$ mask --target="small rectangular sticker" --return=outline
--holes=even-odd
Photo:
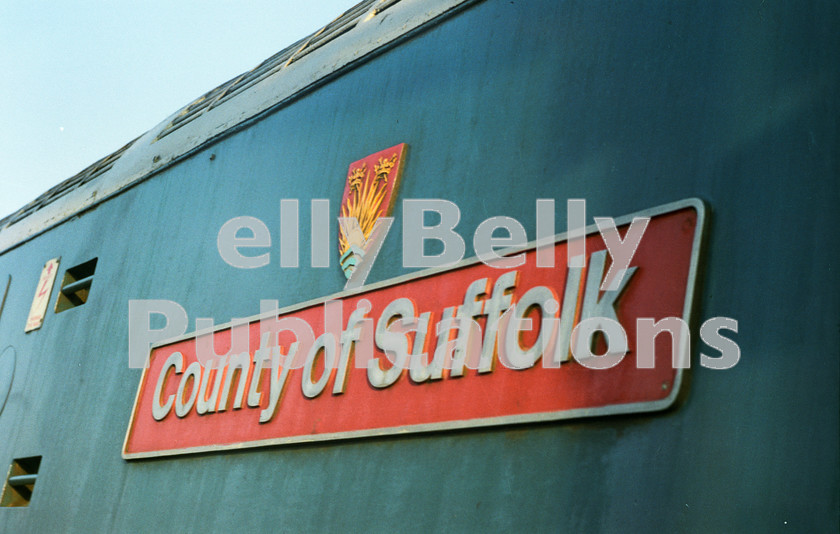
[[[60,258],[55,258],[47,261],[42,270],[30,310],[26,323],[25,332],[29,332],[38,329],[42,326],[54,283],[57,274]]]

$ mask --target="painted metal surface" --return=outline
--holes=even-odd
[[[5,346],[0,353],[0,414],[2,414],[8,396],[13,384],[16,361],[16,353],[13,346]]]
[[[829,231],[840,226],[837,156],[838,7],[835,3],[731,2],[652,4],[485,0],[466,9],[229,133],[199,147],[177,162],[149,163],[149,152],[127,150],[109,172],[124,170],[127,184],[141,167],[157,174],[0,255],[0,276],[13,275],[0,326],[1,346],[14,345],[17,356],[14,381],[0,419],[0,463],[42,454],[36,492],[28,508],[0,510],[0,530],[7,532],[262,531],[529,531],[626,532],[837,531],[839,525],[840,407],[838,244]],[[462,208],[458,230],[469,236],[485,218],[502,214],[518,219],[533,236],[535,198],[586,198],[589,214],[623,214],[689,197],[700,197],[710,206],[708,239],[696,304],[698,317],[728,316],[739,320],[740,363],[728,371],[701,368],[696,349],[679,408],[656,413],[291,446],[126,462],[119,453],[141,372],[127,366],[127,299],[168,299],[180,303],[191,317],[213,317],[218,324],[259,313],[259,299],[275,298],[282,307],[339,291],[345,282],[335,249],[330,268],[311,268],[303,246],[300,268],[282,268],[276,248],[267,267],[245,271],[225,265],[214,246],[219,229],[230,218],[250,214],[279,229],[279,200],[298,197],[306,221],[310,198],[328,198],[338,206],[348,163],[401,141],[411,144],[405,171],[401,198],[446,198]],[[97,257],[96,290],[85,305],[47,318],[42,328],[25,335],[22,330],[42,264],[58,255],[69,266]],[[397,231],[391,232],[369,277],[372,283],[404,274]],[[200,117],[184,127],[203,131]],[[404,213],[396,204],[397,229]]]
[[[0,298],[0,317],[2,317],[3,310],[5,306],[6,297],[8,296],[8,292],[11,285],[11,275],[7,275],[5,284],[0,283],[0,287],[3,287],[2,294],[2,298]]]

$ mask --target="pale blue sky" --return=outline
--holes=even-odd
[[[208,90],[248,70],[296,40],[320,28],[357,3],[358,0],[291,0],[116,1],[94,0],[66,2],[31,0],[3,0],[0,4],[0,150],[0,217],[12,213],[51,187],[126,144]]]

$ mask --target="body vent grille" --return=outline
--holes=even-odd
[[[58,313],[82,305],[87,301],[92,282],[93,275],[96,267],[97,257],[84,263],[68,269],[65,273],[62,282],[58,298],[55,307],[55,312]]]
[[[37,456],[28,458],[14,459],[10,467],[0,500],[0,506],[5,507],[24,507],[29,505],[37,478],[38,471],[41,461],[41,456]]]

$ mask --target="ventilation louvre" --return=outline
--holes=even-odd
[[[87,301],[91,286],[97,262],[97,257],[84,263],[68,269],[65,273],[62,282],[59,294],[55,307],[55,312],[59,313],[75,307],[81,306]]]
[[[0,507],[24,507],[28,506],[31,500],[41,461],[42,456],[33,456],[35,457],[22,458],[13,460],[9,470],[0,501]]]

